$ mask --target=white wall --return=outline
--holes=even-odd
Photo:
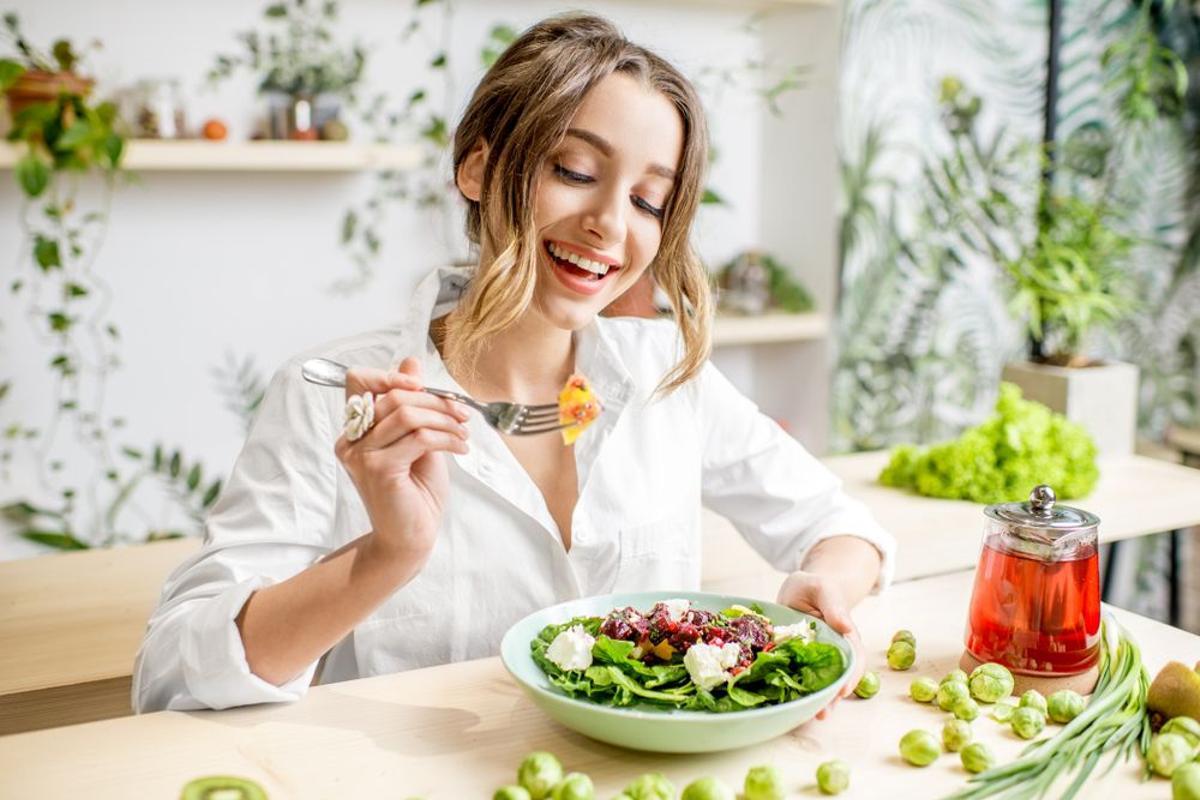
[[[115,191],[110,229],[95,268],[114,289],[111,317],[122,329],[122,367],[111,377],[105,413],[130,420],[119,444],[179,447],[214,473],[227,473],[243,439],[241,422],[224,408],[211,372],[229,354],[252,357],[265,373],[293,353],[319,342],[393,321],[415,279],[456,250],[458,244],[433,234],[428,216],[406,206],[391,213],[377,277],[368,290],[346,298],[327,291],[330,283],[353,272],[336,240],[343,208],[362,199],[370,186],[369,175],[145,173],[138,183]],[[233,33],[259,25],[260,3],[226,0],[180,2],[52,0],[9,0],[32,41],[45,44],[63,35],[78,41],[100,38],[105,47],[89,59],[100,95],[144,77],[181,78],[192,125],[213,114],[228,120],[233,138],[246,137],[259,110],[251,76],[242,75],[213,91],[202,91],[203,79],[217,52],[233,50]],[[711,127],[720,156],[709,182],[731,201],[730,209],[706,209],[696,234],[701,254],[714,266],[767,236],[772,247],[792,249],[783,259],[822,276],[815,287],[823,301],[830,299],[831,225],[833,203],[832,82],[826,73],[809,101],[830,115],[775,123],[769,142],[784,149],[792,131],[817,124],[818,169],[800,214],[789,204],[806,191],[788,178],[796,160],[763,150],[763,109],[757,100],[733,89],[710,97]],[[573,3],[608,14],[636,41],[653,46],[693,76],[707,66],[735,65],[763,55],[764,37],[742,30],[747,14],[727,7],[674,2]],[[408,0],[349,0],[341,5],[343,39],[358,37],[374,46],[368,81],[400,100],[418,84],[438,88],[423,68],[432,50],[423,44],[400,45],[399,34],[411,11]],[[0,407],[0,428],[16,420],[39,428],[47,417],[49,350],[32,339],[20,299],[0,291],[0,380],[11,378],[14,388]],[[449,47],[457,91],[449,106],[460,109],[479,74],[478,46],[493,23],[506,22],[519,29],[565,6],[550,2],[494,3],[459,0]],[[0,249],[25,270],[18,217],[21,199],[8,172],[0,173]],[[0,503],[45,492],[20,452],[6,484],[0,481]],[[169,500],[141,496],[129,529],[166,525],[174,514]],[[788,25],[803,27],[816,18],[827,26],[837,13],[820,9],[783,12]],[[0,560],[41,551],[0,531]],[[787,41],[769,44],[780,58],[811,62],[811,53],[787,53]],[[78,446],[68,437],[61,442],[71,464]],[[434,14],[427,17],[431,37],[440,23]],[[823,433],[824,416],[808,422]]]

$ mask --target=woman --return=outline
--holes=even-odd
[[[816,613],[856,640],[848,609],[867,593],[887,585],[894,542],[861,507],[843,496],[834,477],[742,396],[707,361],[711,306],[706,273],[688,245],[708,152],[702,107],[690,83],[661,58],[623,39],[608,22],[592,16],[567,16],[544,21],[522,34],[483,78],[455,135],[454,167],[479,265],[471,270],[441,269],[421,283],[401,326],[336,342],[292,359],[275,375],[226,489],[208,517],[205,549],[170,576],[135,666],[133,700],[136,710],[215,708],[299,698],[315,677],[326,682],[496,654],[502,633],[522,615],[566,599],[624,589],[698,589],[701,503],[725,515],[767,560],[790,574],[778,593],[780,601]],[[485,401],[546,402],[575,370],[587,375],[606,410],[575,445],[564,446],[559,435],[504,437],[462,407],[419,391],[424,384],[459,390]],[[674,323],[597,316],[648,270],[673,302]],[[317,354],[352,365],[345,396],[302,382],[298,365]],[[366,392],[375,412],[373,428],[339,433],[345,401]]]

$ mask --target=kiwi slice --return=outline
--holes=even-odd
[[[1200,673],[1177,661],[1172,661],[1162,668],[1150,686],[1147,698],[1147,705],[1150,710],[1166,719],[1185,715],[1200,720]]]
[[[183,787],[180,800],[268,800],[268,796],[261,786],[252,780],[230,776],[210,776],[192,780]]]

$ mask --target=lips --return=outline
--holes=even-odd
[[[553,273],[565,287],[579,294],[592,296],[597,293],[620,271],[620,267],[611,265],[604,276],[600,276],[567,261],[556,257],[550,250],[550,242],[546,241],[543,248],[551,264]]]

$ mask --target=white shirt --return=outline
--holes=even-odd
[[[709,363],[692,382],[661,400],[651,400],[654,389],[681,352],[676,327],[669,321],[601,317],[576,334],[576,368],[589,378],[605,410],[575,445],[579,492],[572,518],[572,547],[567,551],[542,495],[496,431],[471,414],[469,454],[449,456],[450,494],[432,555],[420,574],[393,594],[330,652],[320,678],[323,683],[494,655],[506,628],[530,612],[570,599],[619,591],[700,588],[701,504],[727,517],[764,558],[783,572],[798,569],[811,546],[832,535],[854,534],[877,546],[884,564],[875,591],[891,582],[895,542],[863,506],[843,495],[838,479],[739,392]],[[307,384],[300,376],[300,363],[318,354],[353,366],[394,367],[406,356],[421,355],[427,384],[456,389],[428,335],[430,320],[452,309],[466,286],[469,270],[442,267],[420,283],[405,322],[394,328],[347,338],[293,358],[275,374],[225,488],[207,518],[204,548],[169,575],[135,663],[132,696],[135,710],[217,708],[301,698],[312,681],[317,662],[280,687],[251,674],[234,620],[252,591],[285,580],[371,529],[367,514],[350,478],[333,455],[345,399],[341,390]]]

